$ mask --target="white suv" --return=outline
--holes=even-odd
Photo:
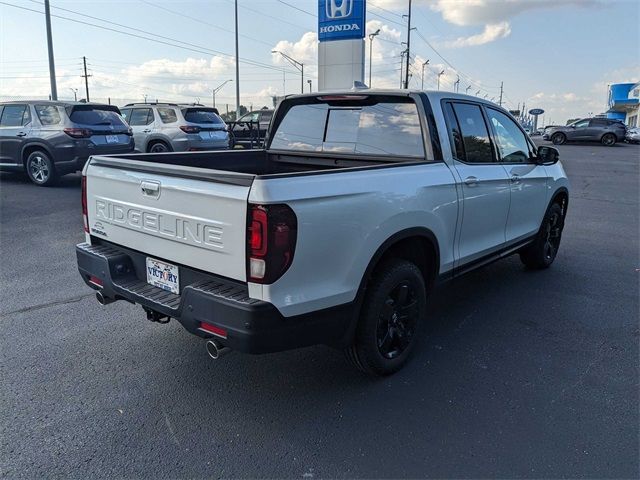
[[[229,134],[225,122],[219,117],[217,109],[195,104],[188,105],[165,103],[141,103],[127,105],[121,109],[122,115],[132,128],[135,141],[136,149],[141,152],[156,153],[175,151],[196,151],[225,149],[229,148]]]

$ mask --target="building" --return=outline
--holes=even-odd
[[[611,84],[609,87],[608,102],[609,110],[606,112],[607,118],[616,119],[624,121],[627,126],[634,127],[640,125],[640,82],[630,83]]]

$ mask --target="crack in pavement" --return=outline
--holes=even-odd
[[[90,293],[88,294],[84,294],[79,296],[61,300],[53,301],[45,303],[22,308],[8,312],[0,314],[0,318],[4,318],[11,315],[33,311],[43,309],[48,307],[67,304],[74,303],[78,302],[86,298],[92,297],[95,293]]]

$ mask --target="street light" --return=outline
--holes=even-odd
[[[304,64],[292,58],[286,54],[280,51],[274,50],[272,50],[271,53],[277,53],[281,55],[287,60],[295,67],[301,72],[301,93],[304,93]]]
[[[77,101],[77,93],[78,89],[77,88],[73,88],[69,87],[70,90],[73,91],[74,95],[74,101]]]
[[[212,92],[213,107],[215,108],[216,106],[216,93],[222,89],[226,84],[233,81],[233,80],[230,79],[225,81],[216,88],[213,89]]]
[[[372,83],[372,47],[373,41],[376,36],[380,34],[380,29],[377,29],[375,32],[368,35],[370,42],[369,63],[369,86],[371,89]]]
[[[425,67],[429,64],[429,60],[426,60],[426,61],[422,63],[422,71],[421,86],[421,90],[424,90],[424,75]]]
[[[468,94],[468,91],[473,87],[470,85],[467,87],[466,88],[465,93]]]
[[[309,86],[309,91],[311,94],[312,90],[312,80],[310,79],[308,79],[307,82]]]
[[[440,78],[445,72],[444,68],[439,74],[438,72],[437,83],[437,89],[440,90]]]
[[[481,91],[479,89],[475,94],[475,96],[478,96],[479,95]]]

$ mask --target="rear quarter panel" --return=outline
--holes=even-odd
[[[365,271],[374,254],[385,241],[397,232],[414,227],[423,227],[431,231],[438,240],[441,264],[438,269],[442,274],[453,266],[453,248],[458,209],[458,202],[453,175],[444,162],[426,164],[402,165],[358,171],[328,173],[255,180],[249,196],[250,203],[286,203],[295,211],[298,222],[298,235],[294,259],[289,269],[278,281],[270,285],[249,284],[249,296],[273,303],[284,316],[297,315],[346,303],[354,300]]]

